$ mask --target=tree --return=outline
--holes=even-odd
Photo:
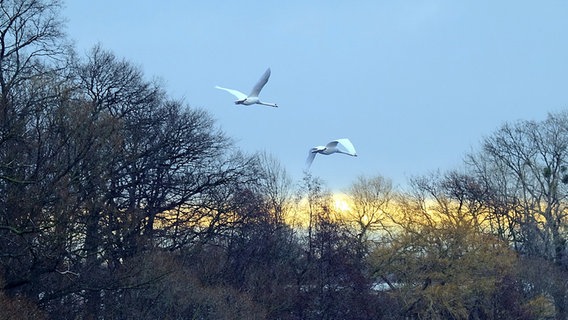
[[[262,178],[259,181],[260,193],[264,195],[276,222],[279,223],[284,223],[286,214],[289,208],[292,196],[292,182],[285,169],[278,161],[275,157],[265,152],[258,154],[258,159]]]
[[[568,113],[563,112],[555,114],[550,114],[546,120],[541,122],[531,121],[521,121],[514,124],[506,124],[492,135],[484,140],[481,151],[468,157],[468,162],[471,174],[484,183],[491,192],[486,199],[491,208],[490,218],[494,223],[494,232],[503,238],[511,241],[513,246],[523,255],[555,264],[560,272],[567,272],[568,268],[567,228],[568,164]],[[554,297],[558,319],[566,318],[568,310],[566,295],[568,288],[565,283],[559,281],[549,293]]]
[[[465,186],[473,186],[474,182],[455,172],[438,179],[434,178],[419,178],[412,180],[413,193],[408,194],[399,201],[400,207],[398,213],[391,216],[399,231],[391,233],[391,240],[376,248],[370,258],[377,278],[386,284],[388,289],[384,292],[401,302],[399,317],[410,317],[436,319],[494,318],[497,314],[501,314],[514,310],[512,305],[497,305],[493,300],[501,291],[502,285],[514,272],[515,256],[505,242],[491,235],[482,232],[480,220],[483,207],[475,205],[477,201]],[[520,315],[508,313],[504,318],[516,318]]]
[[[470,155],[469,160],[473,172],[489,186],[495,194],[509,204],[514,228],[508,230],[517,241],[516,245],[519,250],[535,255],[541,255],[560,264],[565,260],[565,241],[563,231],[566,220],[566,201],[568,177],[566,158],[568,143],[567,127],[565,121],[568,115],[564,113],[550,116],[547,120],[541,123],[529,121],[518,123],[514,125],[505,125],[492,136],[484,140],[482,153]]]
[[[0,291],[0,307],[2,311],[0,314],[0,320],[21,319],[46,319],[46,315],[44,311],[43,313],[38,306],[24,297],[8,297],[4,292]]]
[[[50,171],[58,160],[55,152],[62,142],[53,143],[50,138],[57,134],[58,128],[52,127],[67,74],[62,71],[66,57],[67,46],[62,29],[62,21],[59,17],[60,1],[5,0],[0,2],[0,238],[0,263],[4,281],[1,289],[9,296],[21,296],[37,303],[38,292],[43,290],[42,284],[51,283],[51,278],[46,275],[65,271],[60,264],[63,258],[61,252],[66,239],[52,223],[60,216],[65,217],[66,207],[61,205],[60,199],[61,171]],[[32,283],[37,285],[33,290]]]
[[[302,263],[303,249],[298,241],[296,233],[293,229],[274,219],[272,212],[272,203],[261,193],[256,194],[248,190],[242,190],[241,196],[237,198],[241,202],[237,207],[237,214],[242,218],[238,224],[234,224],[230,232],[226,237],[226,260],[225,265],[218,277],[238,290],[250,293],[254,300],[262,305],[266,309],[268,318],[282,318],[294,310],[298,288],[296,279],[298,270],[302,269]]]
[[[138,278],[139,266],[127,262],[159,249],[178,250],[212,237],[231,226],[234,216],[227,203],[238,196],[236,187],[253,181],[253,158],[240,155],[206,112],[202,110],[189,108],[179,101],[169,99],[158,83],[145,80],[140,69],[96,45],[85,61],[73,61],[63,73],[37,73],[31,80],[18,82],[19,100],[11,100],[9,104],[27,112],[9,115],[9,134],[3,135],[0,162],[1,213],[0,220],[0,264],[4,280],[2,290],[10,296],[21,296],[38,303],[54,317],[69,317],[77,313],[87,318],[109,316],[109,306],[119,302],[125,291],[140,289],[148,278]],[[156,286],[165,275],[155,273],[150,277]]]
[[[230,221],[231,214],[217,198],[223,193],[225,202],[232,196],[233,186],[252,178],[247,172],[251,159],[227,152],[232,150],[230,141],[215,126],[213,121],[206,112],[185,107],[181,102],[168,99],[157,83],[144,81],[142,71],[96,45],[85,63],[78,64],[78,83],[75,95],[88,110],[88,121],[93,127],[79,143],[88,142],[87,156],[76,166],[75,179],[83,203],[76,215],[84,233],[84,242],[77,244],[86,258],[80,265],[83,282],[91,288],[86,295],[87,305],[86,314],[97,315],[101,309],[101,305],[114,303],[111,291],[121,291],[121,279],[117,277],[130,267],[122,262],[127,258],[136,257],[157,247],[172,250],[187,246],[205,229],[220,228],[220,221]]]
[[[266,319],[266,312],[262,305],[254,301],[250,293],[235,288],[221,281],[213,283],[205,281],[196,266],[205,267],[200,263],[209,264],[214,269],[221,267],[213,263],[216,257],[208,248],[186,259],[175,252],[158,250],[147,251],[140,255],[128,258],[124,262],[125,268],[120,271],[121,287],[118,294],[113,294],[113,303],[104,303],[104,318],[123,319],[253,319]]]
[[[325,211],[332,207],[331,206],[316,209],[318,218],[315,222],[312,244],[312,261],[307,265],[308,269],[304,280],[307,287],[305,298],[310,302],[306,311],[306,318],[313,319],[366,319],[375,317],[373,306],[373,297],[370,293],[371,281],[368,271],[366,260],[361,254],[359,238],[353,235],[349,226],[342,221],[333,219],[334,213]]]
[[[358,237],[354,236],[350,225],[341,219],[340,215],[332,209],[332,199],[329,192],[325,188],[321,180],[306,173],[299,190],[300,199],[305,203],[304,209],[308,219],[302,228],[304,252],[302,268],[298,274],[299,298],[295,314],[300,319],[364,319],[376,317],[378,313],[374,308],[374,296],[370,294],[371,281]]]
[[[19,96],[17,89],[23,82],[28,81],[43,71],[49,72],[52,70],[43,68],[46,59],[58,59],[67,50],[67,45],[63,42],[64,36],[62,29],[63,24],[58,15],[62,4],[57,0],[6,0],[0,2],[0,87],[1,91],[0,102],[1,111],[0,116],[3,124],[14,118],[18,111],[17,103],[13,103]]]
[[[514,259],[505,246],[494,239],[482,237],[478,234],[471,232],[464,235],[463,230],[446,230],[425,229],[413,236],[407,233],[394,238],[390,246],[380,247],[373,253],[373,263],[381,281],[386,281],[388,288],[385,292],[394,300],[400,303],[398,316],[435,319],[493,318],[497,314],[511,313],[507,310],[521,309],[519,304],[498,304],[492,299],[500,294],[502,283],[509,279]],[[510,314],[507,318],[518,319],[518,315]]]
[[[388,222],[389,220],[388,216],[389,208],[394,197],[392,183],[389,179],[379,176],[368,178],[360,175],[355,182],[350,186],[348,194],[351,201],[352,206],[348,212],[347,221],[356,224],[359,241],[363,244],[368,238],[370,232],[380,230],[386,232],[389,230]]]

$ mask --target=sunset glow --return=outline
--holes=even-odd
[[[349,200],[348,196],[342,193],[337,193],[333,195],[333,197],[334,209],[342,213],[350,210]]]

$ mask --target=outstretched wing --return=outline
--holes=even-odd
[[[353,156],[357,156],[356,151],[353,145],[350,140],[346,138],[341,138],[343,139],[338,139],[334,141],[332,141],[336,143],[336,145],[338,144],[343,148],[344,148],[346,152]]]
[[[316,155],[316,152],[314,152],[310,151],[307,160],[306,158],[306,162],[305,166],[307,171],[309,169]]]
[[[247,98],[247,96],[243,93],[237,90],[225,88],[219,86],[215,86],[215,88],[223,90],[228,92],[235,96],[238,100],[243,100]]]
[[[327,148],[331,149],[336,147],[338,145],[339,141],[340,140],[335,140],[330,142],[326,145],[326,149]]]
[[[257,96],[261,93],[260,92],[267,82],[270,76],[271,72],[270,68],[268,68],[259,80],[252,90],[249,96],[250,97],[259,97]]]

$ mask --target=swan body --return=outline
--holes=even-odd
[[[234,102],[235,104],[248,105],[259,104],[274,107],[279,107],[274,103],[270,103],[261,101],[258,97],[262,89],[268,81],[271,71],[269,67],[256,84],[251,91],[249,95],[247,95],[239,91],[234,89],[230,89],[218,86],[214,87],[228,92],[235,96],[238,99]]]
[[[331,155],[329,154],[339,153],[348,155],[356,157],[357,156],[356,151],[353,145],[350,140],[346,138],[341,138],[343,139],[338,139],[330,142],[324,146],[317,146],[310,149],[308,157],[306,161],[306,168],[308,169],[311,165],[316,155],[316,154]]]

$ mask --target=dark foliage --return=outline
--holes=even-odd
[[[466,319],[504,319],[565,318],[568,313],[567,260],[567,186],[568,114],[553,114],[543,123],[527,122],[505,126],[484,141],[482,152],[469,157],[467,172],[415,179],[413,192],[400,196],[386,178],[360,179],[350,188],[355,205],[348,219],[336,216],[322,181],[306,174],[294,200],[291,183],[283,167],[269,155],[243,155],[219,129],[209,114],[169,97],[160,84],[146,79],[141,69],[97,45],[84,57],[76,57],[62,32],[61,3],[56,0],[0,0],[0,319]],[[287,215],[303,201],[307,201],[305,224],[287,224]]]

